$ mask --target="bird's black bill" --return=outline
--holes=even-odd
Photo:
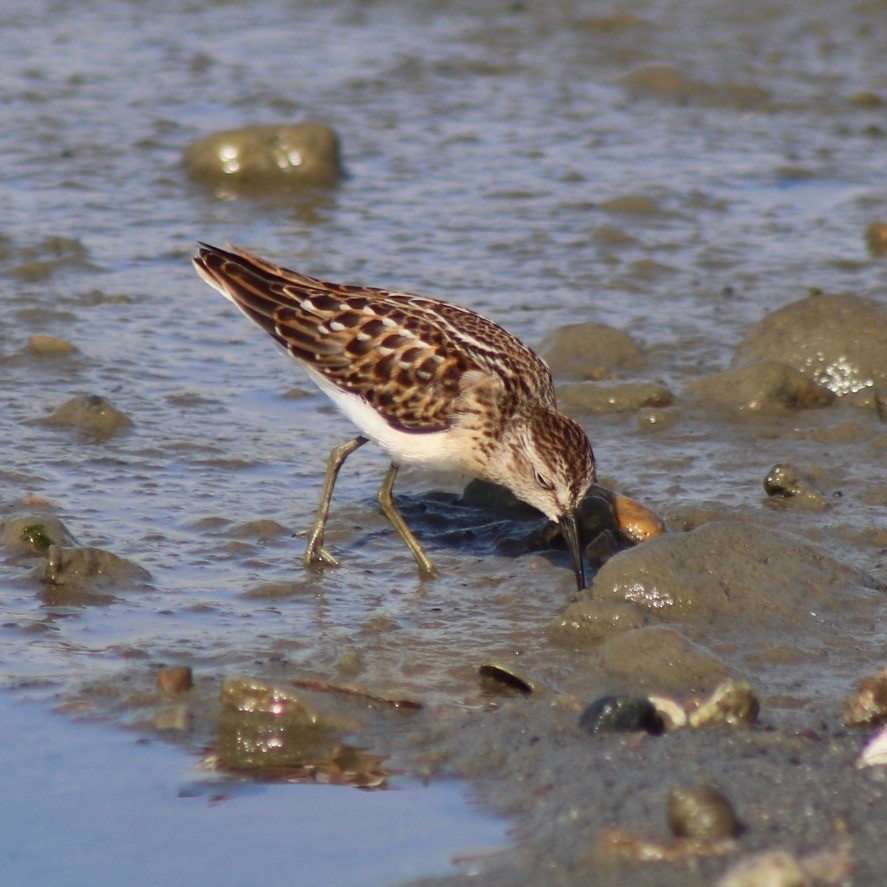
[[[575,512],[567,512],[559,521],[562,533],[570,552],[578,588],[581,592],[586,586],[585,570]]]

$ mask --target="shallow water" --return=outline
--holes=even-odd
[[[43,600],[15,562],[2,570],[1,669],[20,695],[88,703],[98,715],[125,722],[122,684],[149,685],[153,666],[185,661],[210,682],[231,673],[337,676],[346,653],[360,658],[362,684],[402,688],[440,705],[476,705],[474,667],[479,660],[517,651],[556,686],[576,665],[573,653],[552,647],[541,630],[573,591],[565,559],[496,556],[483,538],[464,538],[455,506],[428,517],[426,490],[461,490],[462,479],[404,471],[397,486],[443,577],[418,584],[412,560],[376,510],[373,496],[386,462],[367,447],[349,461],[337,487],[328,540],[344,566],[322,575],[302,573],[296,532],[311,522],[327,452],[353,432],[262,335],[194,276],[188,261],[196,240],[237,243],[316,275],[437,295],[480,310],[532,343],[563,323],[591,319],[627,329],[644,347],[650,363],[639,377],[663,382],[678,394],[694,376],[723,368],[748,324],[815,287],[887,299],[883,263],[867,253],[862,231],[887,202],[883,113],[849,101],[859,91],[887,94],[887,32],[876,3],[789,3],[761,10],[650,1],[630,21],[597,4],[167,3],[36,3],[0,11],[5,47],[0,82],[2,177],[0,233],[0,367],[6,406],[0,413],[2,498],[6,508],[26,494],[46,498],[81,544],[107,548],[151,571],[149,587],[119,595],[109,606],[65,606]],[[849,564],[885,576],[875,532],[885,515],[870,493],[883,479],[882,427],[874,413],[841,406],[751,422],[691,408],[666,432],[643,433],[632,414],[586,419],[604,479],[665,513],[676,507],[712,505],[769,520],[760,483],[774,462],[825,466],[829,513],[786,512],[778,521]],[[188,182],[180,158],[192,139],[227,126],[322,119],[340,133],[348,176],[337,189],[255,200],[213,193]],[[72,395],[99,393],[133,419],[132,431],[102,442],[35,422]],[[800,704],[840,697],[849,676],[865,671],[878,640],[876,620],[857,648],[843,647],[835,671],[795,674]],[[680,95],[630,91],[618,78],[642,63],[676,64],[696,85]],[[66,337],[79,351],[68,357],[35,357],[24,346],[37,333]],[[632,195],[652,198],[655,211],[627,213],[604,207],[608,200]],[[282,596],[255,590],[269,583],[292,584]],[[633,238],[613,244],[605,225]],[[308,396],[286,397],[294,384]]]

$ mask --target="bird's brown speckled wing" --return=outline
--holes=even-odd
[[[528,398],[553,406],[554,398],[550,372],[532,351],[498,325],[466,309],[432,299],[373,288],[328,283],[285,269],[237,248],[222,249],[203,244],[193,263],[202,277],[236,304],[245,315],[267,332],[293,356],[342,389],[365,398],[392,426],[414,432],[440,431],[452,426],[465,385],[475,379],[495,378],[506,416],[520,400]]]

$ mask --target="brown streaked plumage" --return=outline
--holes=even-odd
[[[585,585],[574,512],[595,477],[594,456],[583,429],[557,411],[551,375],[547,367],[530,349],[498,325],[465,308],[429,298],[375,288],[328,283],[291,271],[235,247],[223,249],[203,244],[193,262],[201,277],[235,304],[306,369],[317,384],[360,429],[363,434],[332,452],[317,517],[305,552],[305,564],[337,562],[323,547],[323,534],[336,474],[349,453],[373,438],[393,460],[379,493],[380,505],[411,550],[423,574],[434,574],[432,565],[394,505],[392,487],[401,462],[457,469],[503,485],[561,525],[572,555],[578,585]]]

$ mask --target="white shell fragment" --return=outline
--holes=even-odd
[[[873,736],[865,746],[857,761],[857,767],[887,766],[887,727],[885,727]]]

